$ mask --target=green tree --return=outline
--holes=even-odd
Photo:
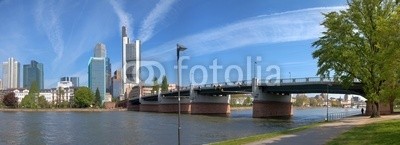
[[[21,106],[25,108],[38,108],[39,89],[39,88],[36,82],[32,82],[28,95],[25,96],[21,101]]]
[[[310,107],[311,106],[315,107],[318,106],[318,102],[317,99],[313,98],[309,98]]]
[[[334,73],[333,77],[336,81],[340,82],[345,86],[350,86],[356,78],[363,84],[364,96],[368,101],[372,103],[372,113],[371,117],[379,117],[379,103],[393,100],[394,94],[398,93],[400,74],[399,46],[400,40],[398,36],[400,32],[399,16],[400,12],[398,1],[388,0],[354,0],[348,3],[349,8],[345,10],[337,12],[331,12],[325,15],[325,19],[322,24],[326,29],[321,38],[313,43],[313,46],[319,48],[313,53],[313,57],[318,60],[318,65],[319,69],[317,74],[326,78],[331,77],[330,73]]]
[[[81,108],[86,108],[90,106],[94,100],[94,96],[91,90],[87,87],[81,87],[77,89],[74,94],[74,102],[76,107]]]
[[[4,96],[2,101],[5,106],[9,107],[13,107],[13,108],[17,107],[18,103],[18,99],[19,98],[15,97],[15,93],[14,92],[10,92],[12,93],[9,93]]]
[[[161,92],[168,92],[168,85],[169,87],[168,81],[166,76],[164,75],[162,79],[161,88]]]
[[[160,87],[158,83],[158,79],[159,78],[155,77],[153,79],[153,85],[152,92],[153,94],[155,92],[157,95]]]
[[[294,106],[301,107],[303,107],[309,104],[309,101],[306,95],[301,94],[300,96],[299,93],[296,97],[296,101],[294,102]]]
[[[244,99],[243,105],[248,105],[248,106],[252,104],[252,101],[250,97],[248,97],[250,96],[246,97],[245,101]]]
[[[102,102],[99,89],[97,87],[95,94],[95,105],[99,107],[100,107]]]
[[[49,106],[49,104],[45,97],[42,95],[38,97],[38,106],[41,108],[48,108]]]

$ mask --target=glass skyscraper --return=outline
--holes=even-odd
[[[36,82],[38,86],[40,89],[44,89],[44,75],[43,64],[38,62],[34,60],[32,60],[30,64],[27,64],[23,66],[23,88],[30,89],[31,86],[33,82]]]
[[[20,87],[20,74],[19,76],[20,70],[20,63],[13,58],[12,57],[7,59],[9,60],[5,62],[3,62],[2,78],[3,77],[2,81],[3,85],[2,84],[3,89],[18,88]]]
[[[94,51],[95,51],[95,56],[90,58],[88,66],[88,85],[94,94],[98,88],[100,93],[100,97],[102,101],[102,103],[104,103],[105,93],[106,95],[107,71],[107,61],[109,64],[109,60],[107,60],[106,53],[106,49],[104,44],[98,43],[100,44],[97,44]]]

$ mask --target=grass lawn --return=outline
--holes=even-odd
[[[269,133],[256,135],[242,138],[235,139],[219,142],[213,143],[210,145],[241,145],[243,144],[255,142],[271,138],[283,135],[291,134],[297,132],[314,127],[321,124],[322,123],[316,123],[314,124],[313,124],[296,128],[278,132]]]
[[[354,128],[347,132],[342,134],[337,138],[336,138],[328,143],[328,145],[344,145],[363,144],[367,145],[376,144],[382,145],[383,144],[400,144],[400,120],[392,120],[388,121],[385,121],[366,125]]]

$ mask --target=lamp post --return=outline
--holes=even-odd
[[[331,86],[331,85],[329,82],[327,85],[327,93],[326,97],[327,95],[326,102],[326,121],[329,121],[328,117],[329,117],[328,103],[329,101],[329,86]]]
[[[176,84],[178,84],[177,88],[178,94],[178,145],[180,145],[181,137],[180,138],[181,126],[180,120],[181,112],[181,107],[180,90],[180,65],[179,61],[180,57],[180,51],[183,51],[187,49],[187,48],[182,45],[178,44],[177,45],[177,77],[178,83]]]

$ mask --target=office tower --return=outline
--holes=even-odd
[[[101,43],[97,43],[95,47],[94,53],[94,57],[101,57],[105,58],[107,54],[106,53],[106,49],[105,45]]]
[[[97,51],[101,53],[96,54],[95,52],[95,56],[90,58],[88,68],[88,85],[94,94],[98,88],[100,93],[100,97],[102,101],[102,103],[104,102],[104,98],[106,93],[106,81],[107,83],[106,76],[106,49],[104,44],[99,44],[101,43],[97,44],[94,51]]]
[[[129,92],[133,86],[135,86],[139,84],[140,80],[140,52],[141,42],[137,39],[134,43],[130,43],[130,39],[127,35],[125,26],[123,26],[122,29],[122,73],[121,71],[122,79],[122,89],[121,94],[124,95],[129,94]],[[124,96],[126,100],[127,97],[128,96]]]
[[[111,93],[112,89],[112,81],[111,66],[110,60],[107,56],[105,59],[106,61],[106,92],[107,92]]]
[[[13,58],[12,57],[7,59],[9,60],[5,62],[3,62],[3,70],[2,75],[3,79],[3,89],[18,88],[20,87],[20,77],[19,73],[20,69],[20,63]]]
[[[121,69],[118,69],[120,70],[116,70],[114,73],[114,76],[112,78],[112,96],[115,98],[119,97],[119,96],[121,93]]]
[[[72,82],[73,87],[79,87],[80,86],[79,83],[79,77],[61,77],[60,79],[61,83],[63,81],[67,81]]]
[[[27,64],[23,65],[23,88],[30,89],[31,86],[33,82],[36,82],[37,85],[40,89],[44,89],[44,73],[43,64],[38,62],[34,60],[32,60],[30,64]]]

